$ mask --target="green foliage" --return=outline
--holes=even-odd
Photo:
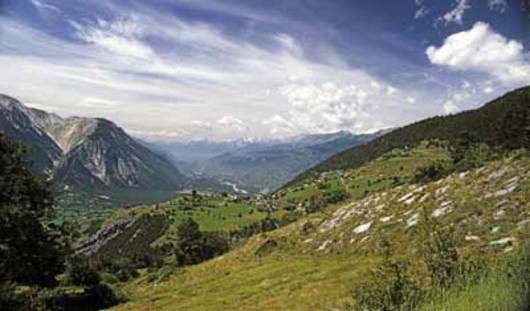
[[[90,266],[86,258],[78,257],[74,257],[69,260],[66,270],[67,283],[73,285],[78,286],[89,287],[93,287],[100,283],[101,280],[98,272],[91,267]]]
[[[47,184],[43,179],[32,175],[28,165],[24,160],[24,151],[22,147],[10,141],[4,136],[0,134],[0,281],[9,282],[18,282],[30,285],[36,284],[46,286],[55,285],[55,276],[63,270],[65,246],[58,231],[53,232],[42,224],[40,219],[50,210],[53,200]]]
[[[484,143],[477,143],[473,144],[468,142],[462,144],[457,147],[453,148],[452,152],[452,156],[454,160],[456,170],[463,171],[483,166],[486,162],[494,160],[500,157],[499,153],[495,151],[486,144]]]
[[[383,240],[381,244],[383,261],[379,267],[374,270],[368,280],[357,285],[353,290],[353,298],[355,302],[355,310],[381,310],[385,311],[390,310],[414,310],[421,300],[423,295],[419,282],[413,279],[409,270],[410,263],[396,258],[394,249],[391,243],[387,240]]]
[[[177,232],[178,236],[175,246],[176,248],[175,253],[177,261],[180,265],[188,265],[195,264],[210,259],[227,251],[229,247],[227,240],[218,233],[208,232],[201,232],[198,224],[193,219],[188,218],[178,226]]]
[[[486,269],[482,268],[481,277],[471,282],[467,282],[461,286],[454,287],[440,295],[433,296],[422,305],[419,310],[429,311],[444,310],[453,310],[457,311],[478,310],[494,311],[501,310],[528,310],[530,306],[530,249],[528,244],[517,253],[506,260],[502,260],[495,265],[490,269]]]
[[[15,285],[8,283],[0,283],[0,310],[9,311],[13,311],[22,309],[23,303],[15,292]]]
[[[418,183],[421,182],[429,182],[437,180],[448,175],[451,171],[450,164],[446,161],[436,161],[426,166],[419,167],[414,174],[413,181]]]
[[[424,240],[421,244],[420,249],[420,255],[430,274],[433,289],[434,288],[444,289],[449,288],[452,284],[459,267],[459,256],[457,250],[457,246],[451,228],[446,227],[442,227],[433,219],[428,214],[427,209],[424,209],[423,225],[424,235]]]

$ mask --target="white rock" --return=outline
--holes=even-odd
[[[361,239],[359,243],[363,243],[369,239],[369,236],[366,236],[362,239]]]
[[[331,245],[331,240],[327,240],[321,244],[318,248],[317,250],[319,251],[323,251],[327,248],[330,243]]]
[[[488,244],[492,245],[504,245],[514,241],[514,238],[512,237],[505,237],[507,238],[498,239],[500,240],[493,241]]]
[[[425,202],[424,201],[430,197],[430,194],[428,193],[426,193],[420,198],[419,203]]]
[[[417,225],[419,218],[419,213],[416,213],[410,217],[407,221],[407,228]]]
[[[414,192],[411,192],[407,194],[398,199],[397,202],[401,203],[402,202],[406,201],[412,197],[414,196]]]
[[[367,222],[369,223],[362,224],[356,227],[353,231],[356,235],[357,234],[363,233],[369,230],[372,224],[372,222]]]
[[[488,180],[495,179],[502,177],[507,171],[506,169],[501,169],[496,171],[495,171],[490,174],[487,178]]]
[[[525,226],[530,223],[530,219],[526,219],[526,220],[521,221],[517,224],[518,228],[521,228]]]
[[[496,233],[500,231],[500,227],[498,226],[494,227],[491,231],[491,233]]]
[[[504,210],[500,210],[496,212],[494,216],[495,221],[496,220],[499,220],[503,218],[505,214],[505,211]]]
[[[387,217],[383,217],[379,219],[381,223],[382,222],[385,223],[391,220],[392,218],[392,216],[385,216]]]
[[[382,211],[380,210],[384,209],[385,205],[383,204],[381,204],[377,206],[374,208],[376,211]]]
[[[451,210],[450,206],[446,206],[448,207],[440,207],[436,209],[433,211],[432,216],[436,218],[440,217],[446,214]]]
[[[465,238],[466,241],[479,241],[481,240],[480,237],[473,235],[466,235]]]
[[[311,239],[307,239],[302,243],[307,243],[305,244],[310,243],[314,240],[310,238]]]
[[[412,197],[410,198],[403,203],[407,205],[408,205],[412,204],[415,200],[415,197]]]

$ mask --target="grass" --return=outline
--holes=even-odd
[[[339,171],[323,174],[316,180],[306,182],[304,185],[283,189],[276,193],[277,202],[280,207],[284,207],[290,204],[295,205],[305,201],[309,198],[322,196],[325,192],[333,192],[343,188],[348,194],[351,199],[360,199],[371,193],[379,192],[410,181],[418,168],[425,166],[437,161],[446,160],[450,159],[450,155],[447,149],[442,147],[429,146],[428,144],[422,144],[417,148],[406,150],[394,150],[371,162],[357,169],[344,172]]]
[[[281,309],[298,310],[339,308],[349,303],[349,286],[372,261],[368,257],[354,263],[349,256],[340,255],[319,257],[282,252],[273,254],[257,260],[249,253],[241,257],[230,254],[223,260],[214,260],[201,265],[187,268],[183,273],[162,284],[149,284],[140,280],[126,288],[140,294],[134,297],[129,304],[116,308],[124,310],[176,309],[189,310],[217,310],[222,307],[231,310],[247,310],[251,309],[268,310],[277,310]],[[254,248],[245,248],[244,252]]]
[[[485,249],[489,258],[503,257],[513,253],[528,236],[528,232],[522,231],[521,222],[530,219],[528,168],[530,164],[528,156],[517,158],[507,158],[489,163],[483,168],[464,174],[456,173],[442,180],[424,185],[403,185],[328,207],[319,212],[305,216],[292,224],[274,231],[256,236],[227,254],[211,261],[187,268],[181,273],[162,283],[149,283],[143,278],[127,284],[125,288],[130,294],[130,302],[116,309],[121,310],[216,310],[220,309],[239,310],[257,309],[270,310],[344,309],[353,302],[351,289],[366,278],[379,261],[376,249],[377,241],[383,233],[392,238],[397,248],[397,253],[412,262],[414,267],[420,267],[416,251],[421,240],[419,226],[406,227],[412,213],[422,210],[429,201],[428,212],[449,200],[454,209],[438,219],[441,225],[454,227],[459,253],[473,254]],[[509,302],[510,297],[525,297],[508,280],[504,283],[492,276],[481,283],[467,286],[463,291],[448,292],[442,300],[433,299],[423,306],[424,310],[465,310],[472,306],[480,306],[478,299],[484,299],[494,310],[510,310],[526,302]],[[376,161],[371,168],[389,166],[392,159],[392,167],[399,172],[409,171],[421,164],[410,161],[410,168],[400,170],[405,160],[400,156]],[[325,179],[331,184],[340,179],[358,180],[360,176],[378,176],[378,172],[366,168],[349,172],[342,172],[340,177]],[[272,239],[278,244],[267,256],[254,255],[260,245]],[[504,188],[517,177],[517,190],[499,196],[485,197]],[[354,229],[369,222],[373,223],[367,232],[354,233]],[[514,242],[504,245],[490,244],[506,237],[512,237]],[[411,204],[400,199],[411,193],[415,199]],[[388,223],[380,221],[382,216],[394,216]],[[478,241],[464,239],[469,235],[478,236]],[[419,198],[430,194],[430,199],[422,203]],[[307,223],[312,223],[313,229],[305,230]],[[505,211],[502,217],[495,216],[501,210]],[[440,157],[433,153],[432,159]],[[382,203],[384,208],[377,209]]]
[[[525,248],[520,252],[512,257],[506,262],[498,263],[492,270],[487,277],[480,281],[473,284],[470,284],[461,289],[451,290],[436,297],[432,298],[421,307],[419,311],[462,311],[473,310],[496,311],[521,311],[530,309],[530,271],[528,266],[530,259],[530,252],[527,244]]]

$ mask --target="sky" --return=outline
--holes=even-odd
[[[223,140],[244,139],[279,139],[294,136],[342,131],[365,133],[406,124],[429,116],[449,114],[478,107],[510,90],[530,84],[530,0],[174,0],[0,0],[0,92],[14,97],[26,104],[65,116],[103,117],[112,120],[134,136],[151,141]]]

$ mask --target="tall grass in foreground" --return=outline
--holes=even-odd
[[[425,311],[436,310],[448,310],[455,311],[464,310],[507,311],[530,310],[530,244],[527,244],[518,254],[498,267],[492,269],[490,273],[483,279],[477,282],[471,283],[457,290],[451,289],[428,300],[418,309]]]

